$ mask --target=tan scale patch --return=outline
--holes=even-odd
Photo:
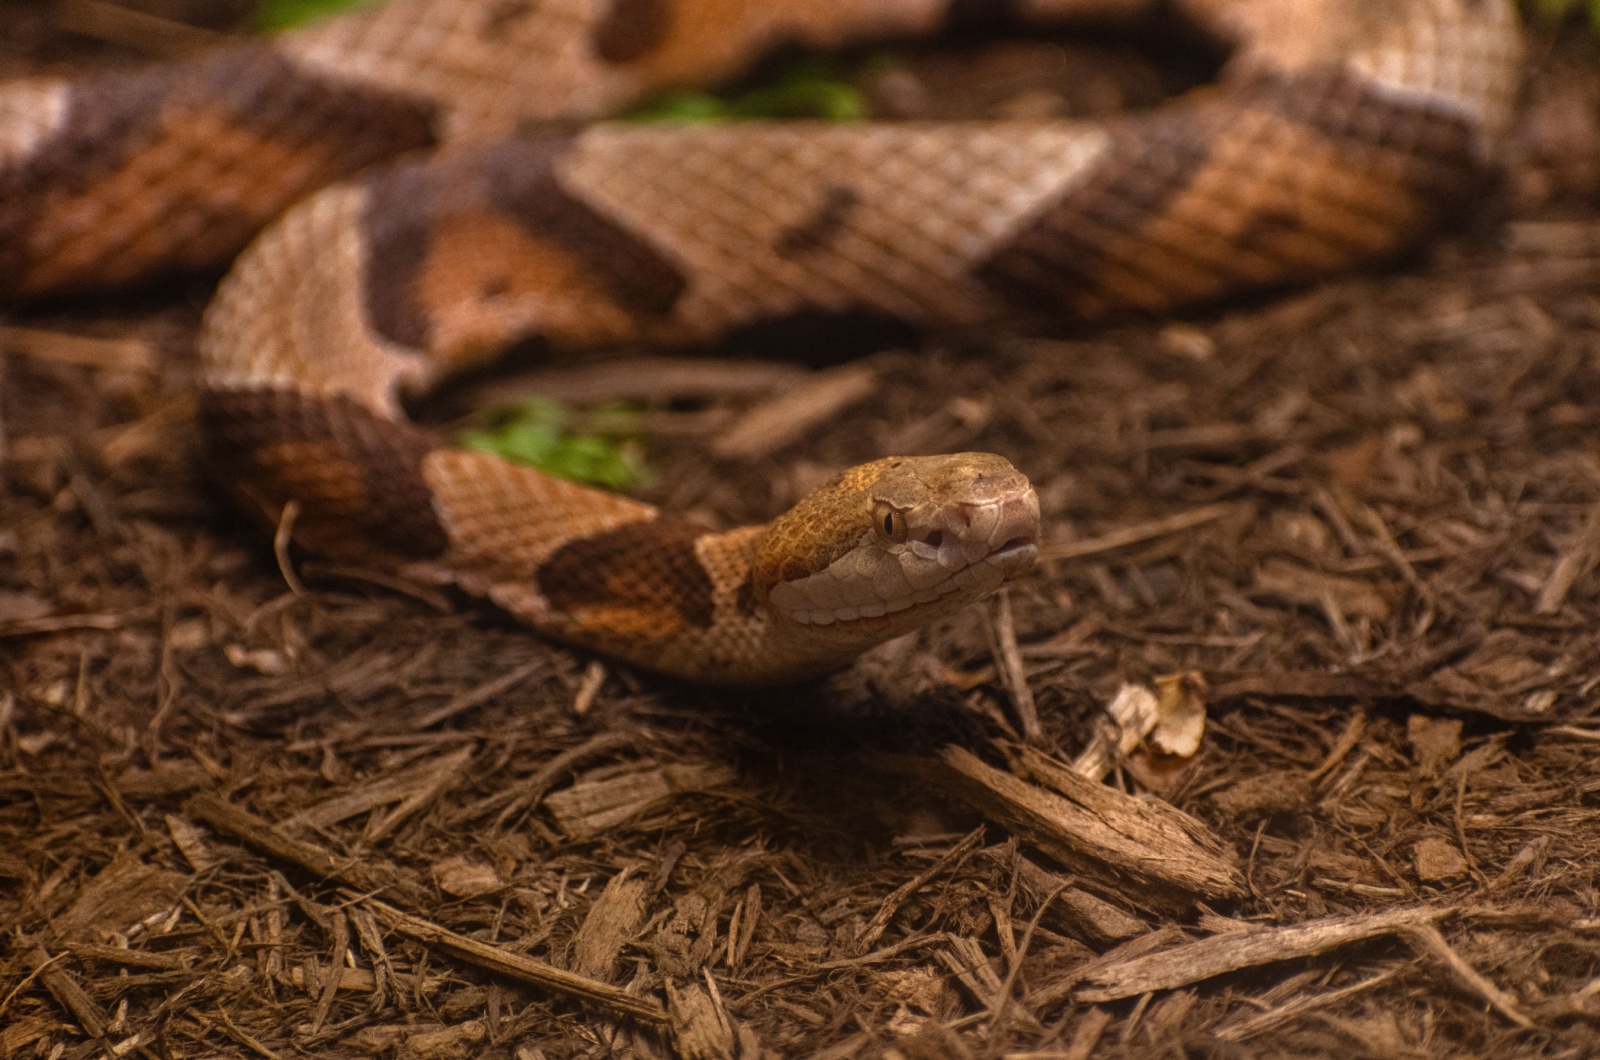
[[[327,167],[335,146],[276,142],[221,111],[183,110],[163,116],[161,137],[123,161],[116,171],[73,196],[49,202],[32,228],[30,258],[39,263],[28,276],[23,290],[40,292],[61,285],[111,285],[125,283],[157,267],[197,267],[225,257],[280,211],[295,189],[316,185],[315,174]],[[226,205],[226,211],[204,209],[207,201]]]
[[[1419,203],[1392,170],[1326,140],[1316,131],[1267,112],[1243,110],[1214,137],[1208,158],[1183,189],[1172,195],[1142,228],[1107,241],[1096,291],[1085,293],[1072,308],[1091,318],[1109,308],[1132,307],[1153,310],[1211,298],[1242,287],[1326,273],[1392,250],[1422,220],[1430,204]]]
[[[462,572],[462,585],[475,585],[480,593],[492,585],[500,586],[490,595],[504,606],[536,622],[557,620],[538,593],[535,583],[541,566],[555,552],[572,541],[610,531],[627,524],[654,518],[657,510],[649,505],[578,485],[490,455],[456,450],[442,450],[429,454],[423,461],[423,476],[435,494],[438,513],[452,541],[452,564]]]
[[[782,5],[768,0],[670,0],[666,34],[633,63],[606,62],[597,43],[615,0],[539,0],[508,11],[505,0],[388,0],[386,4],[296,30],[280,38],[280,49],[330,79],[380,87],[410,98],[424,98],[450,108],[444,135],[452,139],[485,139],[508,135],[522,122],[590,117],[612,111],[650,91],[671,85],[712,83],[732,75],[775,44],[792,39],[829,47],[853,40],[931,30],[944,10],[944,0],[817,0]]]
[[[296,542],[326,555],[350,557],[368,555],[374,548],[364,535],[365,522],[361,518],[368,505],[367,475],[364,469],[344,459],[337,446],[323,441],[282,442],[258,448],[252,456],[258,473],[237,484],[271,522],[280,518],[282,498],[295,498],[303,504],[294,524],[294,535]]]
[[[1415,0],[1405,3],[1353,2],[1349,0],[1184,0],[1183,6],[1203,24],[1244,45],[1230,63],[1233,76],[1266,69],[1285,74],[1303,73],[1337,64],[1394,98],[1447,109],[1480,124],[1492,142],[1503,134],[1513,113],[1523,52],[1518,15],[1510,0]]]
[[[993,315],[1000,305],[970,271],[1038,208],[1070,187],[1106,148],[1107,136],[1099,127],[1053,124],[829,126],[819,122],[759,126],[663,128],[604,126],[582,134],[558,165],[563,187],[682,262],[690,285],[675,307],[675,319],[693,336],[715,336],[730,326],[807,309],[873,308],[915,323],[969,321]],[[795,251],[791,234],[807,226],[844,194],[852,203],[824,244]]]
[[[757,673],[775,674],[780,677],[809,670],[815,663],[804,639],[792,635],[792,630],[775,628],[769,612],[754,605],[751,581],[757,548],[769,528],[762,525],[702,536],[695,544],[700,560],[715,588],[715,621],[701,647],[708,661],[707,669],[732,683]]]
[[[367,493],[366,476],[363,469],[343,459],[337,446],[323,441],[293,441],[267,445],[256,450],[255,459],[267,478],[276,483],[281,494],[290,497],[312,497],[327,514],[355,513],[363,507]]]
[[[365,271],[366,243],[361,227],[365,194],[361,187],[344,185],[328,188],[302,203],[264,233],[225,279],[204,318],[199,345],[206,384],[218,390],[286,389],[321,397],[346,396],[387,419],[401,417],[396,391],[399,384],[421,386],[431,379],[433,369],[422,355],[381,339],[367,326],[361,286]]]
[[[587,35],[599,16],[602,0],[539,0],[513,18],[503,17],[504,0],[390,0],[384,4],[306,26],[279,37],[278,48],[323,77],[425,99],[448,108],[447,127],[439,132],[450,139],[490,139],[510,134],[521,121],[588,117],[612,104],[597,63],[588,55]]]
[[[886,458],[845,470],[837,479],[812,491],[770,525],[760,543],[752,578],[756,599],[764,603],[773,585],[781,581],[793,581],[825,571],[834,561],[858,545],[870,519],[870,502],[865,491],[880,478],[884,469],[897,458]]]
[[[488,213],[453,213],[433,232],[416,289],[429,321],[433,352],[452,367],[470,363],[504,347],[510,337],[533,333],[557,336],[577,344],[593,344],[627,337],[634,329],[631,315],[610,297],[603,284],[578,257],[542,239],[514,221]]]

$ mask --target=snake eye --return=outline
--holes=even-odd
[[[876,529],[882,538],[891,543],[903,543],[907,537],[907,524],[903,514],[887,504],[879,504],[875,511]]]

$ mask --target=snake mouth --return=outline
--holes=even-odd
[[[1017,536],[1009,539],[987,556],[986,561],[993,561],[999,559],[1021,559],[1025,557],[1030,562],[1036,557],[1038,548],[1036,538],[1029,536]]]
[[[1003,583],[1026,572],[1032,565],[1038,552],[1037,537],[1029,535],[1018,535],[1010,538],[973,562],[952,571],[937,583],[909,594],[856,606],[848,606],[831,609],[797,609],[784,611],[787,617],[802,625],[825,626],[880,618],[916,607],[936,604],[953,595],[969,596],[975,599],[994,591]]]

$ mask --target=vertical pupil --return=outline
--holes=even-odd
[[[884,518],[884,527],[886,535],[893,536],[894,530],[894,525],[893,512],[886,514]]]

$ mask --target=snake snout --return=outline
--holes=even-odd
[[[1040,532],[1040,513],[1037,494],[1030,485],[1008,494],[989,506],[993,519],[986,536],[987,562],[999,568],[1006,579],[1020,575],[1031,567],[1037,555]]]

